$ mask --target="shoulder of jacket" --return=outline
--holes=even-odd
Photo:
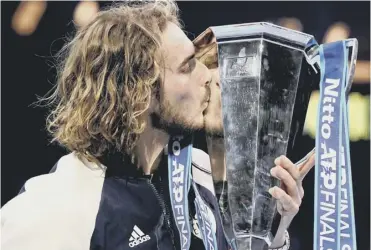
[[[90,169],[85,168],[83,163],[76,158],[72,153],[61,158],[58,162],[56,166],[55,172],[34,177],[27,181],[25,185],[25,191],[12,199],[1,208],[1,214],[2,248],[7,249],[88,249],[91,235],[94,229],[97,212],[99,208],[104,176],[92,175]]]

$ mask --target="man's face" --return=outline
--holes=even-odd
[[[193,41],[195,45],[196,49],[196,56],[209,70],[212,76],[210,87],[211,92],[209,104],[207,108],[204,112],[204,129],[207,134],[219,137],[223,137],[223,124],[222,115],[221,92],[221,85],[219,73],[216,40],[211,30],[207,30],[201,34]]]
[[[195,57],[195,51],[193,43],[187,37],[181,29],[176,25],[172,23],[168,23],[167,27],[162,34],[162,44],[161,51],[164,61],[165,69],[162,75],[162,82],[159,93],[159,106],[153,114],[158,116],[159,125],[171,132],[172,129],[177,132],[181,132],[185,130],[192,131],[204,128],[204,120],[203,111],[207,108],[210,95],[210,91],[209,84],[211,79],[211,75],[206,66],[198,61]]]

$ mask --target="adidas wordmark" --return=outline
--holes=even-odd
[[[138,245],[151,239],[149,235],[146,235],[135,225],[131,234],[131,236],[129,240],[129,246],[132,248]]]

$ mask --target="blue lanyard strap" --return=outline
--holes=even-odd
[[[346,96],[348,57],[345,41],[340,41],[328,44],[321,45],[319,49],[320,57],[321,78],[320,85],[320,98],[318,107],[318,111],[316,135],[316,157],[315,180],[315,200],[314,213],[315,217],[314,238],[314,249],[334,249],[356,249],[356,239],[354,219],[353,197],[351,171],[349,148],[348,117],[346,100]]]
[[[188,193],[191,182],[190,174],[191,164],[192,142],[192,137],[175,136],[170,139],[168,146],[168,164],[169,186],[172,210],[180,238],[181,248],[182,250],[186,250],[190,249],[191,241],[191,234],[189,218],[188,199]]]
[[[192,182],[196,198],[195,201],[196,214],[201,231],[204,244],[206,248],[216,250],[218,249],[215,230],[212,225],[210,216],[213,216],[211,210],[203,200],[199,193],[196,183],[192,181],[191,174],[192,141],[192,137],[175,136],[170,139],[168,147],[169,189],[170,193],[172,210],[180,237],[181,249],[186,250],[190,249],[191,241],[191,232],[188,205],[188,193]]]
[[[218,249],[216,236],[216,228],[214,228],[210,219],[213,215],[210,208],[209,208],[200,195],[196,184],[194,181],[192,181],[193,187],[195,194],[195,202],[196,214],[198,222],[202,237],[205,247],[206,250],[216,250]]]

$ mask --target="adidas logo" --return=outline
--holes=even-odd
[[[131,234],[131,236],[129,240],[129,246],[132,248],[138,245],[151,239],[149,235],[146,235],[135,225]]]

